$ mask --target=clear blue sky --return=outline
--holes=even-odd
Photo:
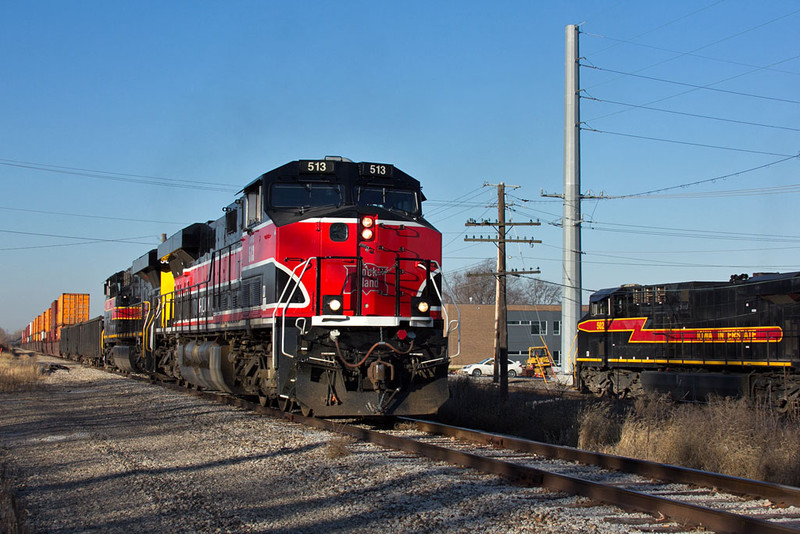
[[[257,1],[113,2],[9,1],[0,3],[0,185],[0,326],[10,331],[21,328],[62,292],[91,292],[93,316],[100,313],[103,280],[158,244],[160,233],[172,234],[188,223],[218,218],[237,190],[265,171],[291,160],[336,155],[395,164],[424,183],[428,218],[445,233],[445,270],[464,269],[496,254],[491,244],[464,244],[465,219],[496,217],[495,190],[481,184],[501,182],[523,186],[511,192],[517,220],[541,219],[542,227],[519,228],[519,235],[543,240],[540,246],[509,249],[516,269],[540,267],[542,279],[561,283],[560,201],[539,194],[562,192],[564,51],[564,26],[582,23],[581,54],[590,67],[580,70],[584,96],[581,114],[587,130],[582,132],[582,190],[624,196],[697,182],[705,183],[642,197],[584,202],[584,287],[590,290],[622,284],[728,278],[732,273],[800,270],[800,236],[796,222],[800,161],[796,158],[742,174],[735,174],[784,159],[800,151],[800,2],[731,0],[657,2],[455,1],[432,2],[318,1]],[[717,147],[667,143],[642,136]],[[673,112],[728,119],[722,122]]]

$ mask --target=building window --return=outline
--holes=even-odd
[[[553,321],[553,335],[560,335],[560,322],[562,321],[557,320],[555,321]]]
[[[547,321],[531,321],[531,334],[536,335],[547,335]]]
[[[553,350],[551,354],[552,357],[556,366],[560,366],[561,364],[560,351],[558,350]]]

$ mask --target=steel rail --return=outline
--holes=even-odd
[[[413,439],[401,437],[327,420],[284,413],[284,418],[306,425],[347,435],[363,441],[374,443],[389,448],[422,455],[429,458],[476,469],[486,473],[500,475],[516,483],[527,484],[584,496],[629,510],[633,509],[653,515],[660,514],[685,524],[700,525],[718,532],[759,534],[798,533],[798,529],[777,523],[673,500],[567,475],[554,473],[540,469],[424,443]]]
[[[531,453],[550,458],[576,462],[653,478],[664,481],[689,484],[714,488],[735,494],[766,498],[777,504],[800,506],[800,488],[796,487],[743,478],[627,457],[606,454],[522,439],[514,436],[479,431],[444,424],[432,421],[409,418],[398,418],[416,424],[420,430],[446,436],[518,451]]]

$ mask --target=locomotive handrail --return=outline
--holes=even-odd
[[[442,304],[442,310],[444,321],[446,326],[445,337],[449,338],[449,334],[455,330],[457,333],[457,350],[456,354],[449,357],[454,358],[459,357],[461,350],[461,341],[460,320],[461,316],[459,307],[455,298],[451,298],[457,314],[457,318],[450,322],[443,294],[432,279],[432,284],[437,293]],[[432,260],[436,265],[439,272],[441,273],[442,285],[447,287],[448,293],[452,294],[452,290],[447,285],[446,278],[440,264],[434,260]],[[449,347],[449,339],[448,340],[448,349]]]
[[[151,332],[151,338],[154,338],[157,322],[161,317],[164,310],[164,304],[161,298],[158,298],[158,304],[150,324]],[[151,339],[151,351],[155,351],[155,342]]]
[[[285,357],[293,358],[293,355],[289,354],[285,351],[285,327],[286,311],[302,279],[311,263],[316,258],[309,258],[297,265],[292,271],[289,278],[289,282],[294,281],[294,276],[298,268],[303,267],[303,269],[295,282],[294,286],[283,307],[282,312],[281,344],[280,346],[281,352]],[[275,349],[277,342],[275,338],[276,332],[275,323],[276,316],[282,300],[290,284],[288,282],[284,287],[277,301],[274,309],[272,318],[273,322],[272,334],[273,340],[273,368],[278,369],[277,351]]]

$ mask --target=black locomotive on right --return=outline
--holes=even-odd
[[[666,392],[679,399],[702,400],[710,394],[751,397],[785,410],[798,411],[800,402],[800,272],[732,276],[728,282],[704,282],[698,281],[652,285],[626,285],[596,292],[591,296],[589,310],[578,325],[577,375],[581,387],[598,395],[634,397],[647,391]]]

